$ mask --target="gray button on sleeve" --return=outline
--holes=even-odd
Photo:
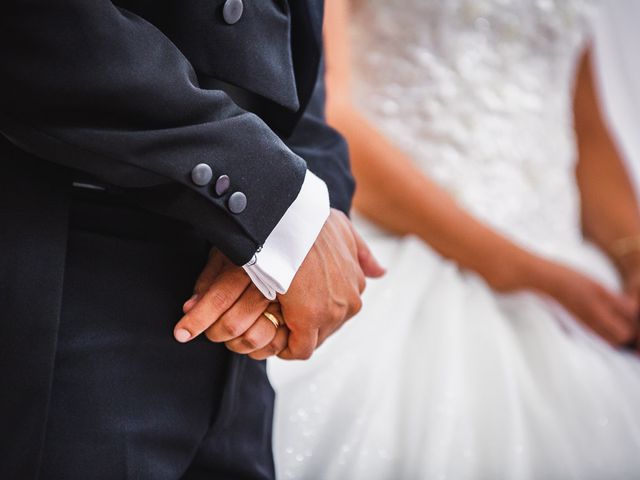
[[[243,12],[244,6],[242,0],[226,0],[226,1],[223,7],[223,18],[226,23],[231,25],[237,23],[241,19]]]
[[[228,203],[228,207],[231,212],[235,214],[239,214],[245,210],[247,205],[247,199],[244,193],[240,192],[234,192],[229,198]]]
[[[230,177],[226,175],[221,175],[217,180],[215,186],[215,192],[217,196],[221,196],[225,194],[228,190],[230,186]]]
[[[195,185],[202,186],[206,186],[212,180],[213,174],[211,167],[206,164],[202,163],[197,165],[192,169],[191,173],[191,177],[192,181]]]

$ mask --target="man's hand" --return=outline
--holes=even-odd
[[[361,309],[360,297],[365,285],[365,277],[380,277],[385,271],[377,262],[346,216],[337,210],[332,210],[314,245],[298,271],[287,294],[278,296],[279,304],[271,303],[258,291],[242,268],[234,265],[220,252],[213,250],[208,263],[197,281],[194,296],[184,304],[185,315],[174,328],[174,335],[178,341],[185,342],[204,332],[212,342],[225,342],[230,350],[261,360],[275,354],[287,359],[307,359],[326,338]],[[278,329],[262,314],[266,309],[287,323]]]
[[[276,329],[270,321],[261,314],[269,307],[269,302],[251,282],[245,271],[228,260],[221,252],[213,248],[208,262],[196,283],[193,296],[185,303],[183,308],[185,315],[174,328],[174,337],[183,344],[204,332],[208,339],[215,342],[228,342],[230,349],[239,353],[248,353],[266,346],[274,337]]]
[[[332,209],[329,217],[312,248],[297,273],[288,292],[278,297],[286,325],[290,331],[286,348],[277,354],[283,359],[308,359],[319,345],[345,322],[359,311],[362,305],[361,295],[365,287],[365,277],[378,277],[384,274],[384,270],[375,259],[364,242],[345,215],[339,211]]]

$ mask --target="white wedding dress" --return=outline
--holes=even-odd
[[[309,362],[270,361],[269,370],[277,395],[274,449],[279,478],[319,480],[409,480],[522,479],[631,480],[640,478],[640,360],[632,353],[615,350],[586,329],[554,302],[532,293],[497,294],[478,276],[446,260],[417,238],[394,236],[356,217],[358,226],[389,272],[384,279],[368,283],[363,311],[326,342]],[[370,120],[473,214],[528,249],[578,268],[611,288],[619,288],[616,272],[605,256],[581,237],[579,221],[579,198],[574,175],[576,149],[572,120],[572,89],[577,62],[589,32],[588,18],[593,6],[582,0],[364,0],[357,2],[352,23],[355,92],[358,105]]]

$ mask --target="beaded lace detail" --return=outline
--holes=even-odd
[[[414,160],[428,175],[446,188],[473,214],[529,247],[542,250],[550,242],[574,242],[580,239],[578,195],[575,182],[576,149],[573,126],[572,89],[575,69],[588,32],[588,16],[592,9],[591,2],[584,0],[366,0],[357,2],[352,25],[354,76],[354,95],[359,107],[381,131]]]

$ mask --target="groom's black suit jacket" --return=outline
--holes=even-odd
[[[323,122],[324,91],[320,74],[322,6],[321,0],[244,0],[244,10],[238,22],[230,23],[224,14],[225,0],[9,0],[3,3],[0,19],[0,279],[0,408],[3,413],[3,465],[14,463],[10,470],[27,472],[36,459],[45,420],[62,292],[71,182],[93,183],[126,196],[142,206],[191,225],[238,264],[249,261],[299,193],[307,166],[328,183],[332,206],[348,211],[353,187],[343,140]],[[195,185],[190,177],[193,167],[204,162],[211,167],[214,182],[204,186]],[[237,215],[229,211],[229,195],[240,191],[247,197],[247,208]],[[232,187],[223,196],[216,196],[212,185],[220,175],[229,175]]]
[[[112,185],[130,189],[153,208],[197,226],[239,265],[249,260],[296,197],[303,180],[306,164],[280,140],[290,140],[293,151],[300,144],[317,146],[317,152],[303,151],[304,158],[330,185],[334,206],[348,209],[351,185],[340,139],[317,118],[318,108],[307,109],[316,83],[320,53],[322,1],[247,0],[239,22],[227,25],[223,15],[224,0],[121,0],[116,5],[106,0],[11,0],[3,6],[0,34],[1,82],[0,132],[20,149],[38,157],[88,173]],[[189,178],[193,167],[201,162],[211,166],[214,178],[227,174],[231,180],[230,192],[241,191],[249,198],[246,210],[235,216],[227,208],[228,195],[214,196],[210,188],[194,185]],[[262,118],[239,108],[229,96],[208,85],[220,86],[219,80],[241,88]],[[303,132],[313,131],[313,140]]]

